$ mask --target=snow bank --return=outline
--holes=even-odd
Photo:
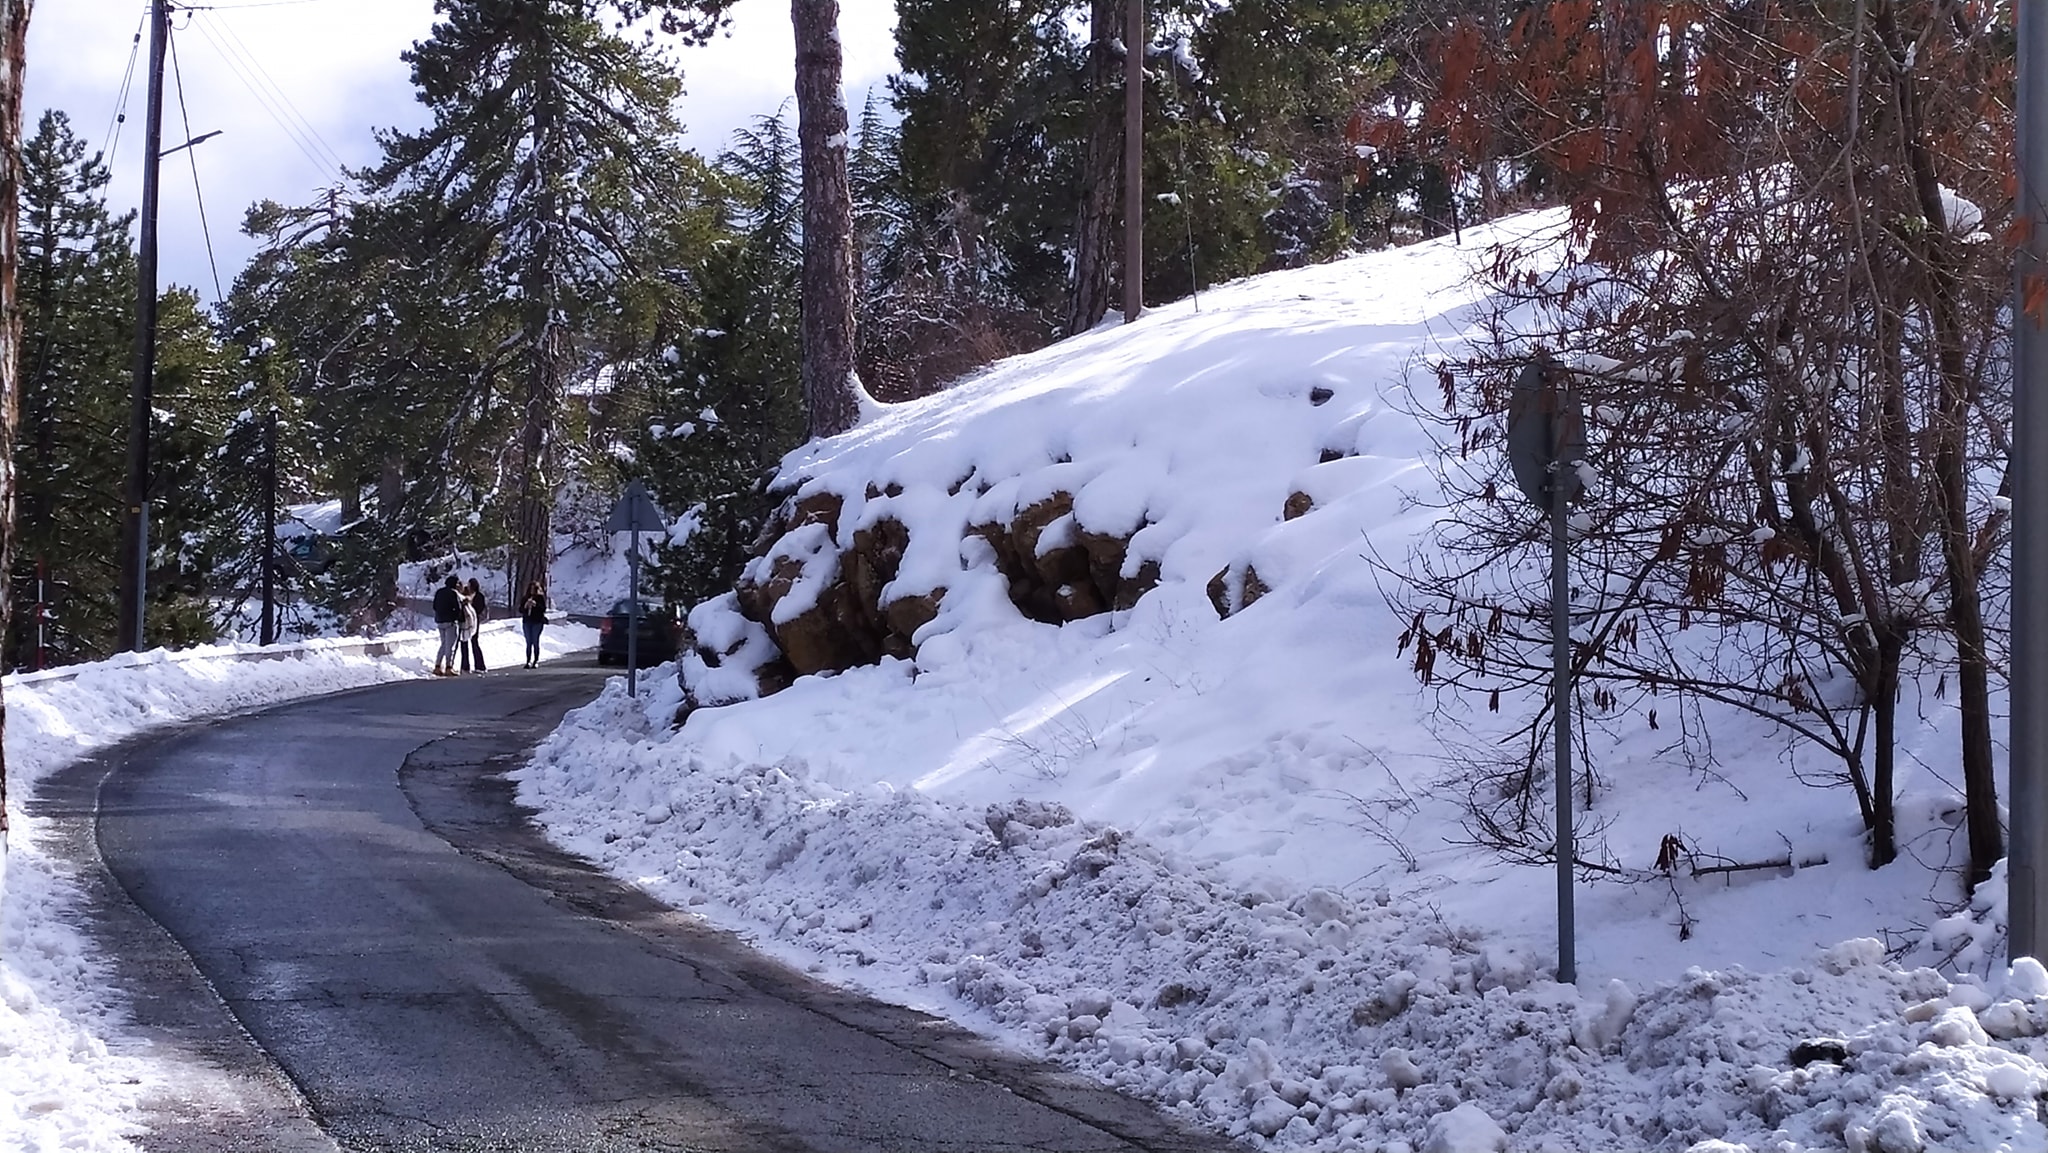
[[[386,638],[387,656],[362,656],[359,642],[336,640],[275,647],[268,651],[294,653],[289,659],[236,659],[258,646],[224,646],[120,655],[101,663],[5,678],[5,752],[12,828],[0,877],[0,1147],[12,1152],[128,1150],[143,1131],[138,1119],[150,1099],[172,1089],[165,1070],[124,1036],[125,1014],[103,959],[95,956],[78,924],[80,893],[67,862],[46,855],[48,823],[28,815],[25,805],[43,779],[81,757],[152,728],[425,674],[439,638],[417,632]],[[507,666],[521,658],[524,639],[512,628],[485,633],[486,660]],[[595,633],[580,626],[554,625],[545,633],[549,656],[594,645]]]

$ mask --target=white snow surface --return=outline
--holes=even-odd
[[[247,644],[123,655],[95,664],[4,678],[5,743],[10,831],[0,872],[0,1149],[10,1153],[105,1153],[135,1149],[150,1102],[176,1096],[193,1071],[156,1057],[128,1032],[126,1008],[109,983],[109,967],[80,928],[81,892],[67,862],[49,856],[47,822],[29,815],[26,803],[47,776],[86,755],[137,734],[189,720],[249,710],[313,695],[425,675],[437,646],[437,635],[420,633],[383,638],[395,646],[390,656],[368,658],[342,639],[283,646],[296,660],[237,660],[235,654],[259,649]],[[595,631],[556,622],[544,632],[544,649],[550,657],[595,645]],[[484,633],[485,656],[503,668],[523,654],[523,639],[515,626]]]
[[[1497,240],[1559,223],[1542,215],[1448,240],[1240,282],[998,365],[931,399],[870,409],[860,427],[786,458],[784,482],[842,498],[838,540],[887,515],[911,530],[892,596],[947,590],[912,659],[808,678],[767,699],[720,682],[677,730],[681,685],[665,675],[637,702],[616,686],[566,720],[518,777],[553,838],[670,903],[728,927],[808,970],[963,1022],[1262,1148],[1338,1150],[2040,1150],[2048,1141],[2034,1102],[2048,1087],[2048,975],[2032,962],[2004,970],[2002,879],[1966,906],[1955,878],[1954,712],[1929,684],[1906,690],[1921,727],[1902,736],[1901,861],[1865,870],[1853,797],[1793,780],[1785,739],[1757,722],[1708,711],[1717,762],[1704,774],[1633,713],[1592,719],[1584,735],[1607,767],[1594,809],[1604,850],[1646,873],[1666,834],[1709,858],[1797,861],[1786,869],[1579,886],[1578,985],[1556,984],[1552,872],[1473,845],[1446,737],[1484,749],[1541,704],[1505,694],[1500,712],[1416,684],[1383,588],[1431,537],[1433,362],[1473,340],[1484,293],[1471,274]],[[1003,518],[1058,490],[1075,495],[1072,532],[1135,533],[1126,570],[1157,560],[1162,582],[1131,609],[1059,628],[1022,619],[970,523]],[[1218,570],[1252,565],[1270,593],[1224,621],[1203,590]],[[690,614],[698,636],[761,643],[727,596]],[[1310,513],[1282,520],[1290,492],[1312,498]]]

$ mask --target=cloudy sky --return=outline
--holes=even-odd
[[[222,289],[229,287],[251,248],[238,231],[244,208],[262,198],[303,203],[340,179],[340,170],[374,160],[373,128],[415,128],[423,121],[399,52],[430,33],[433,0],[196,0],[174,12],[172,42],[177,70],[167,69],[164,148],[213,130],[222,135],[164,160],[161,190],[161,281],[193,287],[209,302],[215,290],[197,205],[202,197]],[[139,203],[148,0],[46,0],[35,7],[28,40],[25,127],[29,132],[45,108],[62,109],[80,138],[113,156],[114,181],[109,199],[119,211]],[[701,48],[677,49],[687,92],[680,111],[693,146],[708,152],[722,147],[734,129],[778,107],[793,90],[793,47],[786,2],[748,0],[738,5],[731,34]],[[892,0],[840,0],[850,105],[894,68]],[[133,61],[125,106],[121,95]]]

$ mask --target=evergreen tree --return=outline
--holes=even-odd
[[[646,384],[647,414],[633,446],[635,466],[663,508],[681,521],[684,529],[657,548],[651,580],[670,603],[694,604],[730,587],[770,507],[764,483],[774,464],[805,437],[805,416],[797,369],[800,352],[801,267],[800,188],[795,138],[778,115],[737,134],[734,147],[719,159],[727,211],[717,223],[733,236],[727,243],[703,245],[690,277],[697,286],[694,321],[682,338],[640,367]]]
[[[478,277],[481,301],[504,301],[510,343],[518,358],[517,379],[509,385],[516,428],[494,460],[491,486],[508,485],[517,586],[545,576],[551,555],[565,385],[597,370],[590,334],[638,290],[659,291],[658,271],[641,264],[640,222],[661,212],[680,185],[671,108],[680,87],[654,52],[603,30],[594,0],[439,0],[440,24],[406,55],[421,99],[435,116],[427,130],[385,136],[385,160],[368,178],[372,192],[392,193],[429,214],[421,234],[434,261],[450,274]],[[501,387],[489,373],[478,383],[495,391]]]
[[[134,262],[128,239],[129,217],[113,218],[105,207],[106,166],[75,136],[64,113],[48,111],[21,150],[19,298],[22,322],[20,418],[13,578],[23,592],[38,575],[62,591],[41,621],[46,661],[62,663],[104,654],[112,645],[127,404],[132,352]],[[35,664],[38,629],[32,613],[22,613],[9,629],[6,663],[10,668]]]

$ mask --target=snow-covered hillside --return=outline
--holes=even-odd
[[[1954,915],[1951,709],[1929,691],[1906,712],[1925,722],[1905,740],[1900,862],[1876,873],[1863,868],[1854,800],[1792,779],[1782,739],[1757,722],[1711,715],[1717,772],[1705,776],[1637,717],[1608,718],[1586,736],[1610,770],[1592,816],[1615,858],[1648,869],[1666,835],[1740,861],[1782,852],[1814,868],[1580,887],[1579,986],[1556,985],[1551,871],[1475,846],[1447,736],[1467,759],[1539,707],[1535,699],[1459,700],[1416,683],[1386,595],[1435,522],[1434,364],[1471,341],[1484,298],[1471,273],[1501,237],[1557,224],[1538,216],[1447,240],[1238,283],[1002,364],[932,399],[873,411],[857,430],[792,454],[782,480],[831,518],[785,536],[778,621],[803,611],[840,576],[835,548],[889,520],[908,531],[885,601],[923,597],[937,613],[914,624],[915,656],[801,680],[776,695],[697,709],[672,732],[683,688],[636,703],[611,690],[547,743],[521,785],[555,837],[651,890],[825,973],[970,1023],[1258,1143],[1317,1149],[2040,1148],[2048,1139],[2034,1101],[2048,1086],[2048,975],[1994,966],[1998,887],[1975,914]],[[1059,626],[1026,619],[979,524],[1001,524],[1061,493],[1072,508],[1032,537],[1038,557],[1092,534],[1124,549],[1116,579],[1152,585],[1134,604]],[[726,598],[692,614],[700,638],[743,656],[766,635]],[[734,659],[718,670],[687,661],[699,703],[752,694]],[[1952,975],[1888,962],[1887,944],[1912,962],[1939,954],[1985,975]]]

